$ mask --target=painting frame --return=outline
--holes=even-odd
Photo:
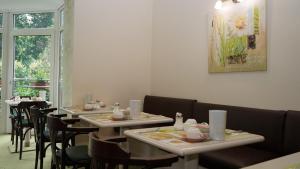
[[[208,54],[208,73],[214,73],[239,72],[267,71],[267,16],[267,4],[266,0],[259,0],[243,1],[242,3],[238,3],[235,1],[228,0],[223,3],[223,9],[216,9],[210,14],[208,19],[209,23]]]

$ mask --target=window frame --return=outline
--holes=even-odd
[[[15,50],[14,45],[14,37],[17,36],[43,35],[47,36],[51,36],[51,47],[50,49],[51,53],[50,61],[51,65],[50,84],[50,94],[49,92],[50,97],[49,98],[52,103],[53,106],[57,106],[58,94],[58,89],[57,91],[58,83],[57,85],[58,74],[57,65],[59,61],[58,62],[58,57],[56,53],[57,49],[56,44],[58,42],[56,33],[58,24],[57,17],[57,11],[55,10],[40,10],[36,11],[13,11],[8,13],[8,22],[10,31],[9,33],[8,42],[9,46],[8,47],[9,51],[8,56],[8,64],[9,66],[7,74],[8,82],[7,88],[7,92],[6,96],[9,98],[12,97],[13,85],[12,87],[13,80],[14,66],[13,68],[14,62],[14,54]],[[50,12],[54,13],[54,27],[48,28],[29,28],[19,29],[14,27],[14,15],[16,14],[29,13],[42,13],[44,12]]]
[[[57,29],[58,27],[57,33],[58,37],[57,46],[58,65],[57,63],[58,67],[57,70],[58,70],[57,74],[58,88],[57,86],[58,92],[57,90],[58,96],[58,106],[59,108],[63,106],[63,85],[61,80],[62,78],[62,74],[61,76],[62,70],[62,61],[61,63],[62,55],[61,36],[64,31],[64,23],[62,24],[62,19],[61,15],[65,8],[64,4],[63,4],[58,8],[57,13],[57,24],[58,22]],[[64,22],[64,18],[63,20]]]
[[[7,71],[9,66],[8,65],[8,42],[8,29],[9,31],[8,22],[8,11],[4,10],[0,10],[0,14],[1,12],[3,15],[3,26],[4,27],[0,28],[0,33],[2,33],[2,75],[1,73],[2,78],[1,97],[1,105],[0,110],[1,114],[0,119],[0,133],[6,132],[5,131],[6,128],[7,130],[7,121],[9,120],[6,111],[7,113],[7,107],[5,101],[5,100],[7,97],[7,90],[3,90],[3,89],[7,89],[8,84],[7,83]]]
[[[56,11],[47,10],[43,11],[39,10],[40,11],[31,11],[27,12],[23,11],[22,12],[20,11],[16,12],[12,12],[12,27],[10,27],[14,30],[25,30],[38,29],[36,30],[40,29],[43,30],[43,29],[47,30],[48,29],[55,29],[56,25],[56,16],[54,15],[57,15]],[[15,20],[14,15],[23,14],[35,14],[38,13],[52,13],[54,14],[53,17],[54,20],[53,27],[45,28],[16,28],[15,25]]]

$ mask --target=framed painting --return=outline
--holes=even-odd
[[[209,20],[209,54],[208,63],[209,72],[213,73],[222,72],[234,72],[257,71],[267,71],[267,50],[266,27],[266,0],[246,0],[239,2],[235,0],[228,0],[223,2],[223,7],[220,9],[215,9]]]

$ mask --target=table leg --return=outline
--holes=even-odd
[[[153,146],[135,139],[129,137],[128,139],[130,152],[134,154],[146,156],[152,156],[166,154],[167,152],[161,150],[156,147]],[[189,155],[182,157],[179,158],[178,162],[174,163],[173,164],[171,167],[166,167],[156,168],[159,169],[198,169],[198,154],[193,154],[195,155]]]

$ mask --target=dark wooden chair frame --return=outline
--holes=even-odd
[[[41,109],[37,108],[39,107],[33,106],[30,109],[30,113],[31,119],[33,123],[35,131],[36,148],[35,165],[35,169],[37,169],[38,165],[38,161],[40,161],[40,169],[43,169],[43,159],[46,155],[46,151],[49,146],[51,145],[50,142],[50,137],[45,135],[46,122],[47,118],[47,114],[51,113],[57,110],[57,108],[53,108]],[[56,117],[63,117],[68,116],[65,114],[57,114]],[[48,143],[45,147],[45,142],[46,144],[48,141]]]
[[[14,144],[16,130],[15,132],[15,123],[17,119],[17,114],[16,116],[15,109],[18,107],[16,106],[10,106],[10,114],[9,118],[11,119],[11,142],[13,146]],[[22,98],[26,98],[31,99],[31,97],[29,96],[20,96],[21,100]],[[14,97],[10,99],[10,100],[14,99]]]
[[[91,132],[97,131],[100,129],[93,127],[76,127],[70,126],[70,124],[74,124],[81,121],[77,118],[67,119],[61,119],[57,117],[52,116],[51,113],[47,115],[47,123],[50,134],[51,145],[52,155],[51,165],[51,169],[65,169],[67,165],[75,167],[75,168],[80,167],[85,167],[86,169],[90,169],[90,160],[88,161],[72,161],[67,157],[66,150],[70,145],[69,143],[71,139],[78,135],[83,134],[88,134]],[[57,151],[58,149],[56,145],[58,136],[58,132],[61,132],[61,157],[57,156]]]
[[[142,166],[146,169],[151,169],[159,167],[167,167],[171,166],[174,162],[178,161],[178,156],[173,154],[167,154],[148,157],[144,157],[132,156],[130,152],[128,152],[121,147],[119,143],[126,142],[127,139],[124,137],[113,137],[101,139],[99,138],[97,133],[95,132],[89,134],[90,141],[89,142],[89,154],[92,158],[92,169],[115,169],[117,165],[122,165],[124,169],[128,169],[128,167],[132,165],[137,166]]]
[[[19,158],[20,160],[22,159],[23,147],[23,140],[25,139],[25,135],[33,128],[34,128],[33,124],[31,120],[30,113],[30,107],[35,106],[39,108],[47,108],[48,106],[48,104],[44,101],[33,101],[27,102],[27,101],[25,102],[21,102],[16,106],[15,110],[17,114],[17,116],[14,126],[15,124],[14,128],[16,132],[16,139],[15,148],[15,152],[17,152],[18,146],[18,138],[20,138],[19,154]],[[28,121],[28,123],[27,124],[23,124],[23,120],[26,118]],[[25,132],[23,134],[23,129],[26,128]]]

